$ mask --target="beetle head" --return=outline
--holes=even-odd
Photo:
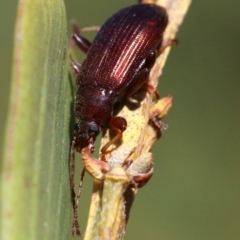
[[[92,121],[92,122],[85,121],[81,121],[77,124],[76,125],[75,132],[76,146],[76,150],[79,152],[81,152],[82,148],[89,146],[91,148],[91,152],[95,151],[94,150],[94,143],[96,139],[96,138],[101,130],[101,127],[96,122]]]

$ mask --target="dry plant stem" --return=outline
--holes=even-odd
[[[90,209],[88,221],[84,239],[86,240],[99,239],[123,239],[125,234],[125,230],[131,207],[133,200],[138,188],[146,184],[153,173],[153,166],[152,155],[149,151],[158,136],[153,128],[149,123],[150,117],[156,117],[162,119],[167,113],[172,104],[172,98],[170,96],[158,101],[154,106],[152,103],[152,96],[147,94],[146,98],[141,102],[141,106],[132,112],[125,106],[118,115],[127,118],[128,126],[122,137],[122,141],[118,145],[114,145],[109,148],[110,152],[106,157],[107,162],[98,161],[90,156],[86,148],[82,153],[83,163],[87,171],[95,178],[94,182]],[[165,7],[169,16],[169,24],[164,35],[164,43],[170,39],[174,39],[177,31],[188,9],[191,0],[160,0],[155,2],[158,5]],[[158,58],[151,72],[149,82],[152,86],[156,87],[158,79],[162,72],[170,48],[167,48]],[[103,147],[110,140],[110,134],[108,130],[102,140],[101,146]],[[154,1],[143,1],[143,3],[149,3]]]

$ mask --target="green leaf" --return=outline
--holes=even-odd
[[[20,0],[17,14],[15,34],[13,67],[12,72],[11,93],[7,128],[5,134],[5,141],[3,161],[2,188],[1,239],[19,240],[24,239],[67,239],[70,231],[71,206],[69,184],[68,165],[70,141],[69,135],[70,131],[70,119],[72,102],[71,85],[68,76],[67,29],[65,7],[62,0]]]

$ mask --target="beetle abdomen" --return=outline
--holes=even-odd
[[[78,86],[89,85],[97,85],[103,88],[115,90],[116,95],[123,92],[131,82],[134,77],[144,65],[145,60],[148,56],[149,52],[154,49],[162,43],[162,36],[168,22],[167,14],[164,9],[156,5],[144,4],[134,5],[121,10],[108,19],[102,27],[94,40],[86,58],[82,65],[81,71],[78,77],[77,82]]]

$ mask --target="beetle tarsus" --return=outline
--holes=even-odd
[[[169,39],[167,42],[163,43],[159,49],[158,54],[158,55],[162,54],[165,50],[165,49],[174,45],[177,45],[178,44],[178,40],[176,39]]]
[[[75,74],[76,76],[80,73],[81,65],[76,61],[72,60],[70,64],[71,68]]]

